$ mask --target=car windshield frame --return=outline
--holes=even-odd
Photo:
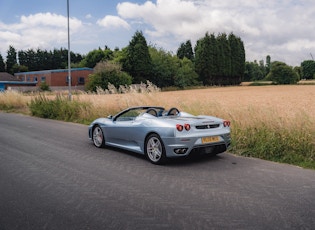
[[[162,107],[154,106],[146,106],[142,107],[132,107],[122,111],[113,117],[113,121],[130,121],[134,120],[138,117],[142,115],[148,111],[148,110],[152,109],[156,110],[156,111],[158,115],[164,113],[162,112],[166,110]]]

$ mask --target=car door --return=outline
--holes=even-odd
[[[111,144],[117,145],[123,147],[123,146],[127,147],[131,147],[133,148],[138,145],[137,139],[138,140],[139,140],[143,134],[142,135],[141,129],[142,125],[141,121],[135,120],[119,120],[113,122],[112,126],[108,127],[107,126],[108,138],[107,142]]]

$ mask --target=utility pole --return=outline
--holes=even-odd
[[[68,97],[71,102],[72,97],[71,92],[71,64],[70,47],[70,32],[69,15],[69,0],[67,0],[67,15],[68,31],[68,86],[69,92]]]

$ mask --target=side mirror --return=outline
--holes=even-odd
[[[106,118],[111,119],[114,117],[111,115],[110,115]]]

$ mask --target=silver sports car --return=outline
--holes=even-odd
[[[230,121],[211,116],[206,116],[202,115],[196,116],[180,111],[176,108],[172,108],[168,111],[161,107],[153,106],[144,106],[140,107],[132,107],[122,111],[116,115],[105,118],[99,118],[91,123],[88,130],[90,138],[96,147],[112,146],[146,155],[149,161],[155,164],[162,164],[168,158],[185,156],[193,152],[211,154],[217,154],[226,151],[231,142],[230,129]]]

